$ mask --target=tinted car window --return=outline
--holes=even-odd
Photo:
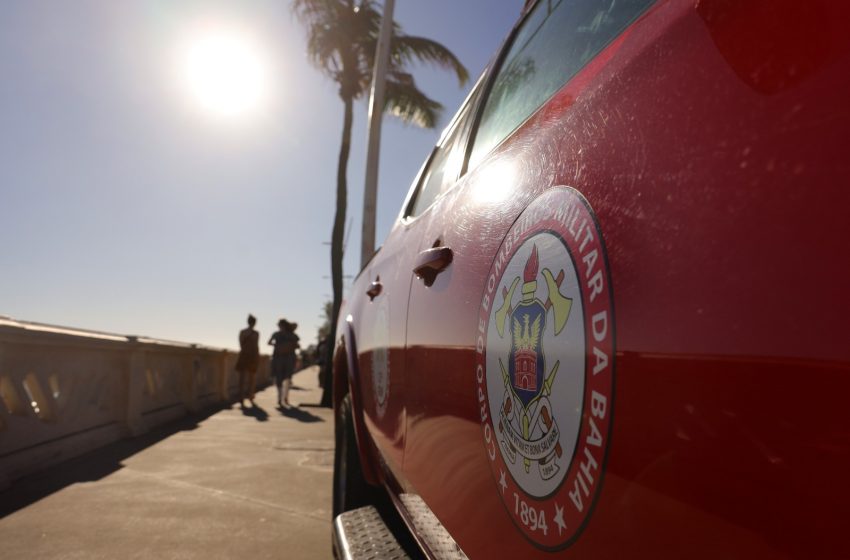
[[[418,192],[407,215],[415,216],[420,214],[426,209],[457,180],[463,163],[465,131],[466,117],[469,111],[469,104],[461,110],[450,129],[436,149],[426,170],[421,179]]]
[[[518,31],[494,81],[481,118],[470,160],[470,167],[474,165],[524,121],[651,4],[653,0],[541,0],[527,17]]]

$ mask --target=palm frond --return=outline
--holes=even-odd
[[[308,59],[316,68],[339,84],[342,99],[356,99],[364,95],[370,88],[375,54],[381,23],[380,5],[374,0],[292,0],[291,9],[295,17],[301,21],[306,30]],[[404,35],[399,25],[394,22],[390,48],[389,79],[398,81],[394,87],[398,94],[399,103],[389,103],[390,112],[421,126],[433,126],[442,107],[419,91],[414,84],[401,76],[412,62],[422,62],[453,71],[462,86],[468,79],[468,71],[445,46],[426,38]],[[424,105],[417,110],[412,103],[423,101]]]
[[[438,42],[422,37],[396,34],[392,40],[390,47],[390,54],[391,64],[398,67],[404,67],[413,62],[419,61],[432,64],[438,67],[453,71],[456,75],[462,87],[469,79],[468,71],[451,51]]]
[[[410,74],[394,73],[387,78],[385,94],[384,110],[408,123],[412,123],[423,128],[434,128],[444,107],[440,103],[428,97],[420,90],[416,86]]]
[[[324,74],[338,83],[340,87],[340,95],[345,99],[355,99],[361,97],[369,88],[375,46],[381,23],[381,14],[376,3],[371,0],[293,0],[291,7],[292,13],[304,26],[306,32],[308,60]]]

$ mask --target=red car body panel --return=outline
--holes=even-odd
[[[551,557],[522,534],[508,512],[488,463],[476,391],[475,362],[478,313],[491,264],[510,227],[529,204],[557,185],[579,190],[594,211],[608,252],[616,349],[611,428],[601,489],[583,530],[558,557],[783,558],[850,557],[850,546],[842,531],[850,522],[850,419],[845,408],[850,388],[848,329],[850,166],[848,128],[850,121],[850,10],[839,2],[660,0],[578,73],[539,110],[421,216],[398,222],[380,251],[355,282],[346,310],[358,343],[357,376],[368,440],[364,442],[393,495],[418,495],[470,558]],[[435,246],[451,247],[453,263],[428,287],[412,273],[416,254]],[[388,347],[388,390],[385,404],[377,403],[371,373],[381,345]],[[511,183],[501,198],[492,186],[508,177]],[[383,292],[372,300],[365,294],[378,279]],[[415,531],[417,521],[401,507]],[[381,297],[390,309],[379,311]]]

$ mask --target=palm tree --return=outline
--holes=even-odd
[[[336,341],[336,321],[341,305],[342,291],[343,230],[346,217],[347,199],[347,167],[350,149],[353,101],[362,97],[369,90],[381,20],[381,4],[372,0],[292,0],[292,12],[306,26],[308,55],[312,63],[324,74],[336,82],[339,88],[338,93],[344,104],[342,139],[338,160],[336,206],[331,243],[331,272],[333,292],[333,319],[331,323],[330,341]],[[425,128],[435,127],[443,106],[420,91],[406,67],[415,61],[430,63],[454,72],[462,87],[468,79],[467,71],[454,54],[440,44],[427,38],[404,35],[397,23],[393,22],[393,35],[390,42],[390,54],[387,72],[384,109],[403,120]],[[331,379],[325,379],[322,405],[331,406]],[[331,343],[327,352],[333,352]]]

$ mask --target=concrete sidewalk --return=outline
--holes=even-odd
[[[331,481],[333,457],[333,411],[308,405],[281,411],[276,408],[276,389],[272,386],[256,396],[257,407],[241,410],[239,404],[185,420],[135,439],[120,442],[17,483],[0,496],[0,555],[4,558],[74,559],[153,558],[181,559],[280,558],[331,558]],[[316,367],[296,373],[290,401],[302,405],[320,402]]]

